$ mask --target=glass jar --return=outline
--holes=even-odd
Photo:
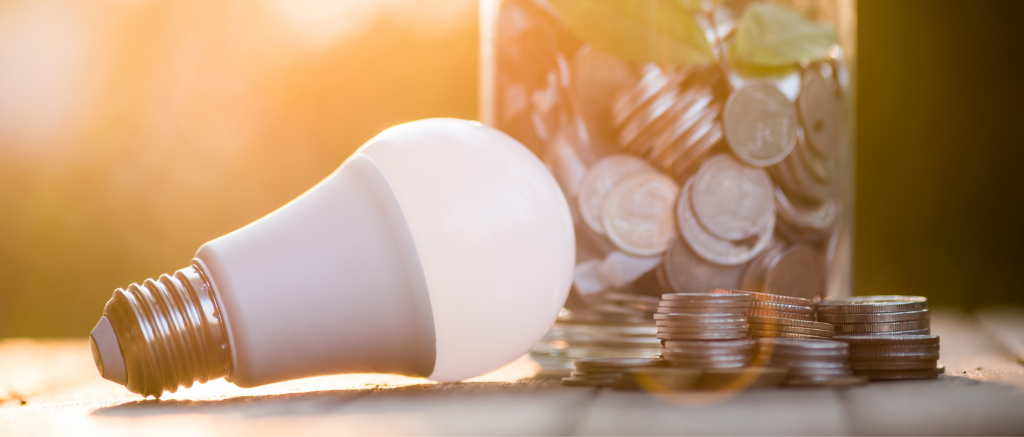
[[[574,286],[559,323],[543,343],[544,354],[556,356],[580,337],[593,339],[591,325],[572,332],[572,323],[618,323],[623,333],[654,326],[650,321],[661,293],[705,293],[714,288],[746,290],[815,299],[850,295],[855,37],[855,0],[482,0],[481,5],[481,121],[511,135],[535,152],[551,169],[568,199],[576,226],[577,252]],[[658,343],[644,333],[644,341],[625,342],[593,356],[646,356],[657,352]],[[611,333],[621,340],[632,335]]]

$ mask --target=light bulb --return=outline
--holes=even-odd
[[[478,123],[452,119],[428,119],[392,127],[367,142],[327,178],[290,203],[251,224],[203,245],[188,268],[115,291],[90,337],[97,368],[106,379],[125,385],[133,392],[160,397],[163,392],[222,377],[244,388],[295,378],[336,373],[394,373],[452,382],[492,371],[526,353],[554,322],[571,285],[575,253],[573,224],[565,198],[551,174],[531,152],[511,137]]]

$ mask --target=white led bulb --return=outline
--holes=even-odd
[[[158,396],[164,391],[220,377],[245,387],[322,374],[376,372],[423,376],[442,381],[457,381],[493,370],[526,353],[554,322],[571,285],[575,253],[573,224],[565,198],[551,174],[531,152],[509,136],[478,123],[452,119],[429,119],[392,127],[367,142],[332,175],[290,203],[254,223],[202,245],[190,267],[115,291],[91,337],[95,361],[103,376],[141,394]]]

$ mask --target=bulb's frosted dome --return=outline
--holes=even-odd
[[[574,231],[568,205],[555,179],[537,157],[517,141],[499,131],[474,122],[452,119],[429,119],[396,126],[370,140],[355,154],[368,156],[387,178],[409,225],[424,270],[436,331],[436,362],[431,379],[456,381],[491,371],[526,353],[554,322],[570,288],[575,254]]]

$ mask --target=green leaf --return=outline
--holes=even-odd
[[[713,60],[713,52],[701,29],[686,8],[675,0],[549,0],[557,10],[563,22],[576,36],[601,50],[629,60],[642,63],[651,62],[662,64],[705,63]]]
[[[763,3],[752,3],[744,12],[738,25],[735,44],[732,50],[733,59],[740,62],[761,66],[776,67],[797,64],[803,59],[814,60],[826,57],[829,49],[837,41],[835,32],[831,25],[807,20],[797,11],[781,6]]]

